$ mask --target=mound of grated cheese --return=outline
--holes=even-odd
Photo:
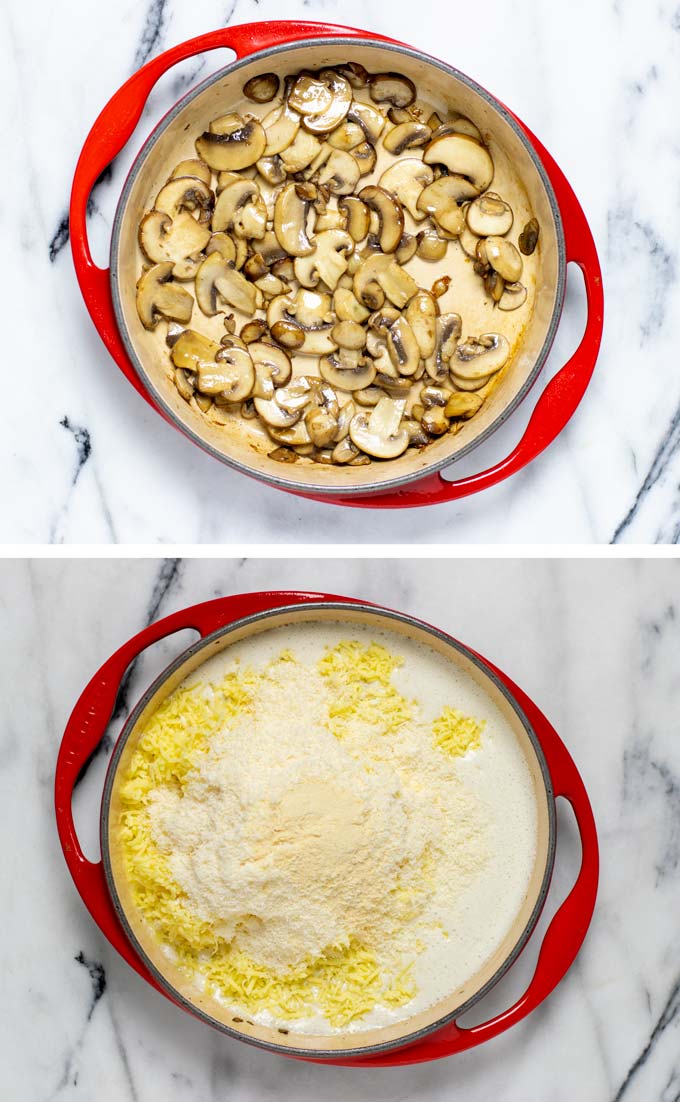
[[[400,695],[391,680],[401,661],[382,646],[350,640],[328,650],[315,667],[298,661],[288,650],[261,670],[236,668],[218,684],[185,686],[175,692],[151,719],[133,755],[121,793],[123,808],[121,834],[128,876],[137,905],[178,964],[230,1004],[251,1014],[263,1010],[289,1021],[321,1012],[333,1026],[342,1027],[379,1005],[399,1006],[416,993],[411,968],[422,945],[422,933],[435,925],[433,903],[441,880],[456,893],[485,861],[484,810],[458,780],[451,758],[479,745],[481,725],[449,708],[429,727],[419,720],[417,704]]]

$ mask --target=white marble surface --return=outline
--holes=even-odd
[[[64,0],[58,5],[4,0],[0,17],[4,108],[1,125],[3,156],[23,181],[0,211],[4,256],[0,284],[13,312],[5,315],[3,367],[13,383],[6,395],[2,437],[0,538],[5,542],[413,542],[671,542],[680,539],[680,376],[677,350],[680,157],[669,128],[680,93],[680,21],[675,0],[580,0],[560,5],[524,0],[484,0],[484,36],[480,36],[478,7],[388,0],[211,0],[124,0],[93,6],[85,0]],[[508,103],[542,137],[572,181],[587,211],[601,252],[607,297],[607,328],[597,374],[582,407],[561,439],[524,473],[481,497],[417,512],[353,512],[294,499],[219,466],[154,415],[121,376],[99,340],[80,299],[67,244],[66,206],[76,158],[94,117],[116,88],[148,57],[178,42],[223,24],[294,16],[359,25],[397,37],[460,66]],[[91,227],[97,259],[105,261],[114,204],[131,159],[156,119],[184,90],[218,65],[216,53],[163,78],[129,147],[93,196]],[[548,370],[556,371],[577,343],[584,317],[581,275],[572,271],[565,314]],[[504,431],[456,468],[462,475],[502,456],[517,441],[535,398],[530,398]]]
[[[416,1102],[575,1102],[673,1102],[680,1089],[680,568],[674,561],[640,562],[390,561],[193,561],[53,561],[0,563],[3,718],[0,723],[0,886],[3,902],[0,1098],[20,1102],[227,1102],[346,1102]],[[588,785],[600,831],[603,876],[596,915],[584,948],[561,987],[532,1018],[482,1048],[441,1063],[401,1070],[356,1071],[307,1065],[263,1053],[211,1031],[172,1006],[137,977],[101,936],[76,894],[57,843],[52,802],[53,769],[64,724],[83,685],[113,650],[149,620],[196,601],[273,585],[333,591],[382,602],[430,620],[458,636],[504,668],[543,708],[565,739]],[[96,814],[105,761],[100,754],[78,790],[75,812],[86,853],[97,854]],[[568,888],[578,861],[570,815],[561,815],[556,876],[547,912]],[[134,669],[113,732],[149,681],[180,645],[176,641],[148,654]],[[485,1010],[505,1006],[519,994],[536,956],[536,938]]]

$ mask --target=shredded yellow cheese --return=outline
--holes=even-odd
[[[373,643],[366,647],[357,641],[345,641],[326,651],[318,664],[318,670],[327,682],[333,696],[329,709],[330,729],[336,738],[343,740],[358,722],[369,725],[382,735],[394,734],[400,726],[411,719],[413,714],[412,702],[401,695],[391,681],[392,673],[402,665],[403,659],[393,655],[383,646]]]
[[[445,707],[441,715],[432,723],[432,729],[436,745],[452,757],[465,755],[468,751],[479,749],[481,745],[481,736],[485,725],[484,721],[480,722],[456,709]]]

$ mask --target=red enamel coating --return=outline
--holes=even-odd
[[[70,236],[76,273],[88,311],[109,352],[135,389],[167,420],[146,391],[128,357],[117,326],[110,289],[109,270],[97,267],[92,259],[87,238],[87,203],[96,180],[128,141],[139,120],[149,94],[160,76],[175,64],[198,53],[222,47],[232,48],[239,59],[274,45],[326,36],[350,36],[387,42],[396,41],[356,28],[309,22],[286,21],[257,23],[225,28],[184,42],[151,60],[121,87],[101,112],[87,138],[76,167],[70,205]],[[461,498],[492,486],[521,470],[552,443],[573,415],[584,394],[593,373],[602,336],[604,303],[601,273],[596,248],[585,215],[569,183],[547,150],[519,119],[514,116],[535,148],[554,187],[563,221],[568,261],[579,265],[585,278],[588,312],[586,328],[578,350],[543,390],[521,441],[505,459],[483,472],[449,483],[438,471],[392,492],[331,497],[286,489],[294,495],[322,502],[364,508],[401,508],[436,504]]]
[[[184,628],[195,628],[203,637],[241,618],[278,607],[320,601],[363,603],[343,596],[293,591],[277,591],[237,595],[207,602],[179,611],[149,626],[128,641],[99,669],[80,696],[66,727],[57,762],[55,781],[55,806],[58,832],[68,867],[86,907],[106,937],[130,965],[155,988],[172,1001],[137,956],[118,919],[109,894],[101,862],[93,863],[86,858],[79,844],[72,813],[73,790],[81,772],[106,732],[120,685],[129,664],[150,645]],[[502,1033],[528,1015],[552,992],[571,966],[586,935],[595,904],[599,871],[598,841],[594,819],[586,790],[574,763],[556,731],[535,704],[500,670],[480,655],[476,656],[500,679],[525,712],[544,750],[556,798],[563,795],[572,805],[581,838],[582,862],[576,882],[545,933],[533,978],[526,992],[511,1008],[487,1022],[466,1030],[453,1024],[399,1050],[367,1057],[316,1061],[312,1058],[292,1057],[322,1063],[356,1067],[401,1066],[445,1057],[475,1046]]]

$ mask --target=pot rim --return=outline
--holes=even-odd
[[[273,607],[235,620],[200,639],[180,653],[153,681],[130,714],[116,741],[107,770],[101,802],[100,821],[100,844],[105,882],[115,910],[126,936],[137,954],[164,993],[176,1004],[195,1017],[233,1038],[277,1054],[316,1060],[334,1060],[373,1055],[404,1048],[456,1021],[482,999],[512,967],[532,935],[544,906],[552,878],[556,847],[556,817],[555,796],[551,776],[539,737],[519,704],[503,681],[481,656],[445,632],[410,615],[363,602],[311,601],[303,605],[295,604]],[[314,613],[321,610],[342,613],[357,611],[378,616],[423,630],[466,658],[485,675],[505,698],[523,726],[537,759],[545,790],[548,820],[548,837],[545,867],[534,907],[514,946],[496,971],[483,986],[461,1005],[425,1027],[390,1041],[362,1047],[335,1049],[294,1048],[249,1036],[216,1019],[193,1003],[172,985],[146,954],[133,931],[119,897],[113,872],[109,843],[110,804],[120,758],[139,717],[159,688],[189,659],[221,637],[264,620],[296,612]]]
[[[538,153],[522,126],[501,102],[473,79],[447,63],[408,46],[364,38],[320,36],[259,50],[216,71],[184,95],[157,124],[136,156],[122,190],[116,209],[110,247],[110,286],[116,323],[130,361],[141,383],[170,422],[203,450],[224,464],[269,485],[291,492],[324,497],[368,496],[394,490],[419,481],[454,464],[472,452],[504,424],[524,399],[540,374],[553,344],[563,307],[566,285],[566,250],[562,217],[554,190]],[[357,48],[377,48],[408,56],[426,65],[431,65],[462,83],[484,100],[515,133],[525,148],[544,187],[554,220],[557,243],[557,272],[554,307],[542,347],[527,378],[517,393],[480,435],[460,449],[455,456],[443,456],[417,471],[358,486],[325,486],[321,484],[289,480],[275,473],[265,474],[249,466],[241,460],[221,453],[201,435],[180,420],[146,372],[130,337],[124,317],[117,262],[118,249],[128,198],[141,168],[159,137],[176,117],[200,94],[226,75],[248,66],[255,61],[304,47],[317,47],[330,44]]]

